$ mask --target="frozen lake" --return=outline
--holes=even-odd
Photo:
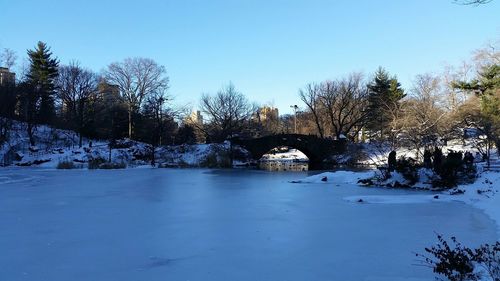
[[[0,169],[0,280],[48,280],[52,281],[87,280],[151,281],[156,280],[378,280],[433,280],[431,269],[415,265],[414,252],[423,252],[423,248],[436,241],[434,232],[456,235],[460,241],[471,246],[496,240],[496,225],[482,212],[462,203],[392,204],[362,204],[345,202],[344,197],[358,195],[417,194],[411,191],[362,188],[354,185],[314,184],[292,184],[287,181],[305,177],[308,173],[279,173],[240,170],[214,171],[195,169],[136,169],[109,171],[70,170]]]

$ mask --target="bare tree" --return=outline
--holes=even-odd
[[[482,4],[486,4],[493,1],[494,0],[454,0],[454,3],[464,5],[473,5],[477,6]]]
[[[79,134],[79,146],[82,147],[82,135],[86,121],[85,113],[88,101],[98,93],[98,79],[96,74],[89,70],[82,68],[77,62],[73,62],[69,65],[59,67],[59,74],[56,81],[56,85],[58,96],[62,103],[62,113],[67,116],[68,120],[72,126]]]
[[[412,146],[417,150],[417,156],[423,153],[422,148],[437,146],[440,138],[445,134],[448,127],[446,122],[447,114],[440,105],[440,81],[438,77],[427,74],[416,76],[412,90],[412,94],[408,99],[404,101],[402,110],[404,111],[399,122],[401,122],[403,138]]]
[[[334,81],[326,81],[321,84],[321,92],[319,99],[329,118],[331,129],[337,138],[344,136],[354,139],[366,122],[368,99],[368,90],[362,78],[361,74],[354,73],[345,78]]]
[[[2,52],[1,54],[0,52],[0,66],[3,66],[10,69],[14,66],[17,59],[17,55],[16,54],[13,50],[6,48],[4,48]]]
[[[256,109],[241,92],[237,91],[234,85],[231,83],[222,89],[214,95],[203,94],[201,101],[201,109],[209,118],[208,123],[204,130],[208,138],[212,141],[221,141],[231,137],[238,133],[242,132],[247,122]]]
[[[168,88],[169,80],[167,76],[165,67],[158,64],[153,59],[143,58],[128,58],[121,62],[117,62],[110,64],[104,74],[104,76],[108,83],[115,84],[119,87],[122,96],[127,104],[128,109],[128,136],[132,139],[133,123],[133,114],[137,112],[141,107],[143,103],[149,96],[159,92],[164,92]]]
[[[314,119],[319,136],[322,138],[324,137],[324,130],[323,125],[321,121],[321,104],[319,98],[321,94],[322,88],[322,84],[311,83],[306,86],[304,90],[299,90],[299,95],[301,99],[307,107],[311,113]]]
[[[474,51],[473,54],[472,62],[475,68],[476,75],[480,75],[483,70],[487,67],[500,64],[500,53],[499,48],[500,44],[500,40],[495,41],[491,41],[486,44],[481,48]],[[461,80],[468,80],[466,76]]]
[[[445,106],[448,111],[453,112],[457,110],[461,105],[465,103],[468,98],[468,94],[462,91],[458,91],[453,85],[453,81],[467,81],[473,67],[467,62],[462,62],[460,67],[446,66],[444,71],[442,75],[441,74],[442,85],[444,89],[444,102]]]

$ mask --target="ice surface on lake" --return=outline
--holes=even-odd
[[[121,280],[340,280],[433,280],[430,268],[416,266],[415,254],[436,241],[434,231],[455,236],[466,245],[472,246],[496,240],[495,223],[479,210],[460,202],[434,202],[409,204],[364,204],[343,200],[347,197],[378,195],[423,196],[423,192],[366,188],[344,183],[307,184],[289,182],[307,177],[306,173],[276,173],[243,170],[219,171],[190,169],[68,170],[18,169],[0,169],[0,280]]]

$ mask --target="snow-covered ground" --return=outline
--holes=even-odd
[[[354,205],[399,205],[412,208],[417,204],[427,206],[449,202],[458,202],[465,203],[483,211],[487,215],[495,222],[497,233],[496,237],[492,240],[484,240],[479,242],[483,244],[492,244],[499,239],[500,231],[500,172],[487,170],[481,165],[479,165],[480,174],[474,183],[465,185],[461,185],[451,190],[431,193],[429,192],[415,191],[415,194],[402,194],[395,195],[391,194],[361,195],[347,196],[342,199]],[[307,177],[303,179],[294,181],[295,182],[310,183],[318,183],[338,186],[344,183],[348,183],[355,184],[359,179],[372,177],[374,172],[357,172],[339,171],[334,173],[329,172]],[[477,266],[478,272],[481,272],[482,280],[487,281],[494,281],[482,266]],[[454,233],[452,230],[448,229],[440,233],[446,237],[457,236],[459,240],[463,238],[462,233]],[[474,246],[461,241],[464,245],[473,248]],[[497,162],[498,158],[493,160]],[[434,244],[434,241],[428,244]],[[372,190],[375,188],[368,188]]]
[[[5,164],[21,166],[34,166],[46,168],[56,168],[60,162],[73,162],[76,168],[87,167],[89,161],[98,158],[115,163],[122,163],[129,167],[140,167],[151,163],[150,158],[152,147],[145,143],[125,139],[117,141],[117,146],[111,149],[111,156],[108,141],[84,139],[82,148],[78,147],[78,136],[74,131],[55,129],[42,125],[38,126],[35,132],[36,145],[32,148],[29,144],[29,139],[25,127],[26,125],[21,122],[14,121],[13,127],[8,141],[0,146],[0,166],[4,164],[4,155],[8,155],[10,160]],[[207,158],[213,158],[212,162],[216,161],[223,162],[223,158],[229,149],[229,142],[218,144],[202,144],[167,146],[155,148],[156,163],[166,167],[198,167],[207,162]],[[245,164],[249,159],[247,152],[237,146],[233,148],[243,157],[235,160],[235,164]]]
[[[480,210],[460,202],[441,201],[424,204],[367,204],[351,203],[343,198],[377,196],[390,197],[421,195],[423,191],[368,188],[355,185],[350,172],[333,173],[324,184],[292,183],[313,174],[268,172],[244,170],[162,169],[88,170],[60,170],[12,167],[0,169],[0,279],[12,281],[23,280],[96,280],[149,280],[367,280],[371,281],[432,280],[434,274],[427,268],[415,265],[414,252],[420,252],[436,240],[434,232],[455,234],[466,245],[476,245],[497,239],[494,222]]]
[[[376,143],[367,143],[363,145],[363,149],[364,159],[359,162],[367,165],[383,165],[387,164],[388,155],[391,151],[390,147],[384,144]],[[449,140],[446,145],[440,146],[440,147],[445,155],[450,151],[460,151],[464,152],[468,151],[473,153],[476,158],[476,160],[480,160],[481,156],[477,154],[478,152],[477,148],[475,148],[473,140]],[[415,149],[401,147],[395,150],[398,158],[403,157],[409,158],[418,159]],[[497,152],[494,150],[490,153],[494,154]]]
[[[318,183],[339,185],[344,184],[351,184],[355,185],[359,180],[367,178],[373,176],[374,171],[355,172],[353,171],[337,171],[335,172],[325,172],[307,177],[306,178],[294,181],[293,183]]]
[[[423,194],[392,196],[375,195],[365,196],[354,196],[343,198],[346,200],[352,202],[372,203],[401,204],[427,203],[436,202],[444,202],[457,201],[466,203],[481,209],[493,219],[497,224],[497,229],[500,224],[500,194],[498,194],[500,187],[500,172],[484,171],[473,184],[464,185],[460,185],[456,188],[449,191],[437,192],[430,194]],[[457,193],[457,190],[464,191],[464,193]]]
[[[482,162],[478,167],[479,173],[478,177],[473,184],[464,184],[450,190],[439,192],[426,193],[424,194],[415,192],[414,194],[406,195],[392,195],[388,196],[382,195],[353,196],[344,198],[346,201],[359,203],[394,204],[409,204],[422,203],[445,202],[457,201],[466,203],[484,210],[498,225],[500,235],[500,172],[487,170]],[[378,172],[375,170],[369,170],[360,172],[352,171],[347,171],[325,172],[310,176],[294,181],[294,183],[313,183],[330,185],[353,184],[357,184],[359,180],[373,177]],[[405,181],[398,174],[396,180]],[[496,156],[491,160],[495,162],[499,161]],[[378,187],[366,187],[372,189]]]

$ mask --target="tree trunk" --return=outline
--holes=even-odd
[[[79,147],[81,148],[83,143],[82,130],[83,132],[84,122],[84,102],[82,101],[80,101],[79,106],[79,110],[78,108],[79,114],[79,127],[78,131],[79,135]]]
[[[496,143],[497,152],[499,159],[500,157],[500,141],[499,139]]]
[[[30,145],[33,146],[35,145],[34,137],[33,132],[33,124],[30,122],[28,122],[27,127],[27,131],[29,138]]]
[[[129,105],[128,110],[128,135],[129,139],[132,139],[132,107],[133,106]]]
[[[152,151],[151,166],[154,167],[155,167],[156,162],[155,155],[156,146],[154,145],[152,145]]]
[[[321,126],[319,118],[316,112],[313,112],[313,113],[315,120],[316,125],[321,138],[324,138],[324,134],[323,129]]]
[[[489,171],[490,167],[491,150],[491,142],[488,138],[486,141],[486,152],[487,168]]]

